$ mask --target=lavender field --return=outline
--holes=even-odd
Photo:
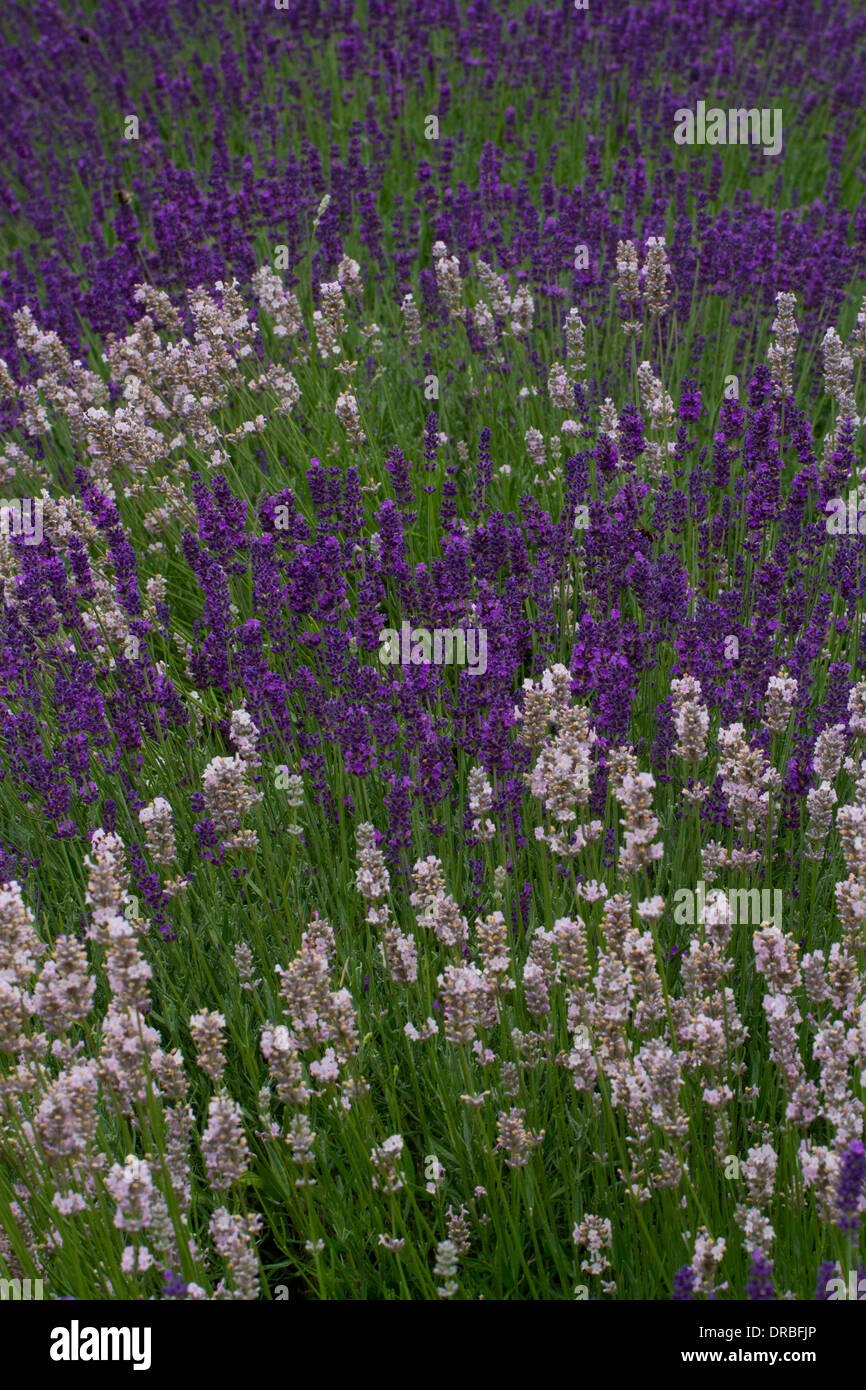
[[[0,16],[5,132],[0,165],[0,1284],[39,1280],[49,1300],[866,1300],[866,649],[864,645],[866,380],[866,10],[855,0],[588,1],[398,0],[15,0]]]

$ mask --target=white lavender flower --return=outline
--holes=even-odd
[[[453,1240],[448,1239],[438,1243],[436,1259],[434,1266],[434,1275],[445,1281],[436,1288],[441,1298],[451,1299],[458,1290],[458,1285],[455,1277],[458,1271],[459,1251]]]
[[[670,297],[670,288],[668,282],[671,277],[671,272],[665,247],[665,240],[663,236],[656,237],[650,236],[647,241],[646,258],[642,274],[644,281],[644,299],[651,313],[659,317],[666,312]]]
[[[139,811],[139,821],[144,830],[146,845],[155,863],[161,867],[170,867],[175,863],[177,855],[171,806],[165,798],[158,797]]]
[[[771,376],[775,384],[776,393],[779,397],[786,398],[791,394],[793,387],[792,369],[799,330],[794,314],[796,306],[796,297],[793,293],[781,291],[776,294],[777,314],[770,329],[776,336],[776,342],[770,346],[767,353]]]

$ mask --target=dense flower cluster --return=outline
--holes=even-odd
[[[108,3],[93,23],[43,6],[3,16],[10,135],[0,161],[6,224],[0,296],[0,809],[0,1277],[44,1277],[58,1297],[251,1299],[269,1296],[268,1261],[318,1297],[724,1297],[826,1297],[841,1252],[863,1261],[866,1046],[866,665],[861,634],[866,565],[860,533],[832,534],[826,517],[862,473],[866,300],[856,279],[866,228],[850,190],[861,177],[866,18],[844,7],[722,5],[673,5],[562,12],[371,0],[363,31],[346,6],[247,7],[153,2],[145,16]],[[835,111],[823,161],[772,174],[759,151],[681,151],[672,141],[673,112],[697,89],[746,107],[803,79],[807,43],[812,73],[796,136],[815,147],[814,109]],[[487,133],[477,142],[455,117],[454,91]],[[310,56],[325,42],[335,57],[336,91]],[[581,128],[579,152],[556,137]]]

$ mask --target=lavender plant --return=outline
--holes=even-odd
[[[245,1299],[273,1297],[447,1299],[819,1299],[864,1263],[866,675],[862,650],[858,472],[863,440],[862,124],[864,17],[848,7],[632,6],[615,12],[367,3],[363,19],[297,0],[290,13],[212,5],[14,9],[3,17],[12,138],[3,157],[0,479],[17,522],[0,525],[0,1275],[43,1279],[51,1297]],[[674,142],[674,112],[707,94],[720,106],[782,108],[787,147],[698,150]],[[484,664],[431,658],[431,633],[454,638],[484,634]],[[406,630],[397,660],[381,659],[386,633]],[[808,45],[811,96],[799,98]]]

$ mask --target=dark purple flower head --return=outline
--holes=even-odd
[[[839,1228],[852,1238],[860,1228],[860,1213],[864,1181],[866,1174],[866,1150],[862,1141],[853,1140],[843,1156],[840,1170],[836,1198]]]
[[[673,1283],[673,1292],[672,1297],[673,1301],[691,1301],[693,1297],[693,1291],[696,1277],[692,1266],[685,1265],[675,1272]]]
[[[627,462],[631,462],[643,452],[646,446],[643,434],[644,420],[638,409],[630,404],[623,408],[620,417],[620,454]]]
[[[828,1282],[837,1275],[837,1266],[831,1261],[825,1261],[820,1265],[816,1283],[815,1300],[820,1301],[829,1301],[829,1296],[827,1289]]]
[[[424,439],[425,443],[425,458],[427,471],[435,471],[438,447],[438,416],[436,412],[430,412],[426,418]]]
[[[397,503],[407,514],[412,508],[415,498],[415,493],[410,477],[411,462],[406,459],[404,453],[398,446],[394,446],[387,456],[385,466],[391,476]]]
[[[174,1271],[170,1269],[166,1269],[163,1276],[165,1285],[163,1292],[164,1298],[182,1298],[186,1296],[187,1289],[188,1285],[181,1280],[180,1274],[175,1276]]]
[[[678,412],[680,420],[684,421],[697,420],[700,416],[702,408],[702,397],[694,379],[686,376],[681,383],[679,408]]]
[[[746,1296],[751,1301],[769,1301],[777,1299],[772,1279],[773,1265],[761,1252],[756,1250],[753,1254],[748,1280],[746,1284]]]

